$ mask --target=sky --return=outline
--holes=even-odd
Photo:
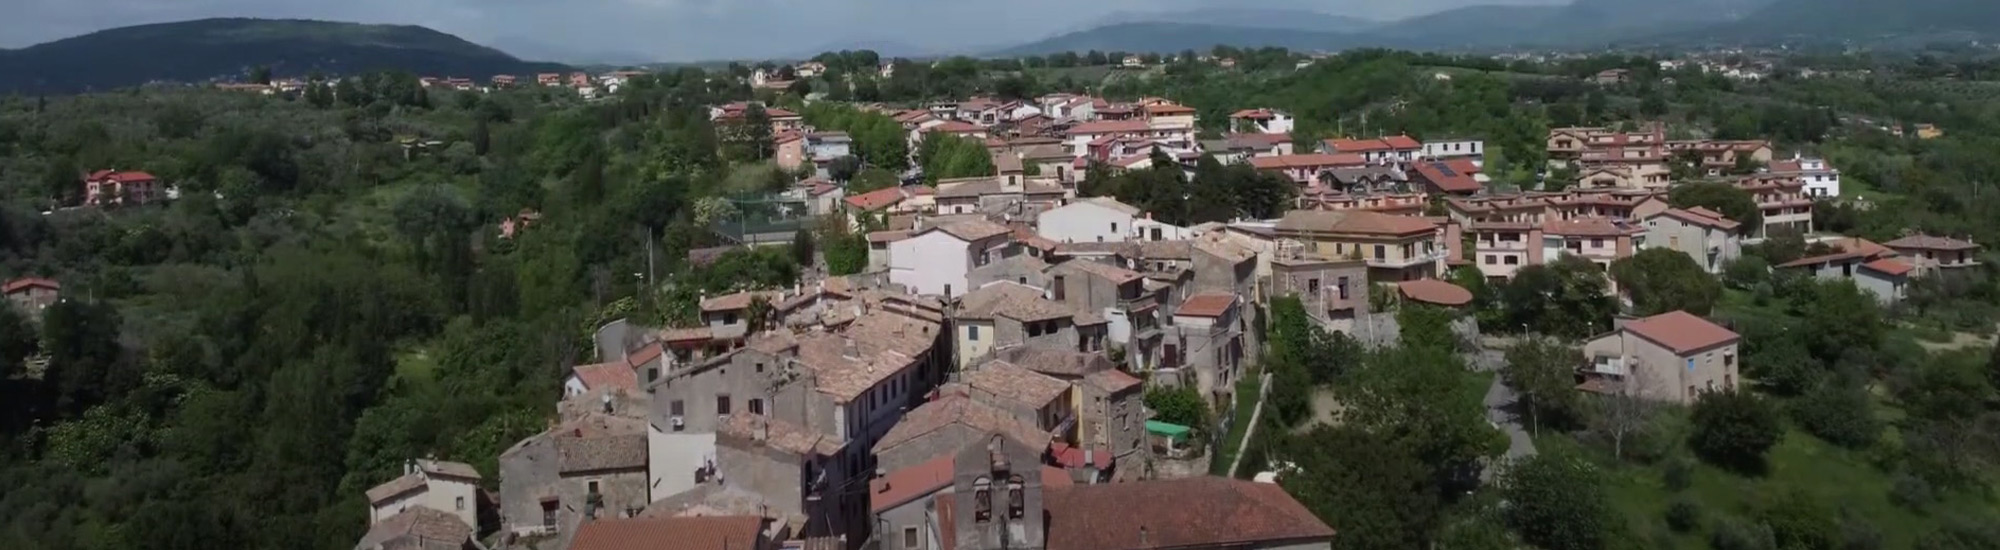
[[[927,51],[971,51],[1032,41],[1115,12],[1155,12],[1230,6],[1308,10],[1386,20],[1475,4],[1556,4],[1559,0],[1197,0],[424,0],[2,0],[8,16],[0,18],[0,47],[17,48],[108,28],[213,17],[300,18],[426,26],[527,57],[636,57],[659,61],[768,58],[821,51],[831,47],[899,44]]]

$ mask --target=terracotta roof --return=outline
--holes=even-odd
[[[674,343],[702,341],[713,339],[713,330],[707,326],[687,328],[673,328],[661,330],[660,337],[663,342]]]
[[[889,187],[869,192],[845,197],[844,201],[851,206],[866,211],[873,211],[895,205],[906,198],[899,187]]]
[[[947,121],[943,123],[922,130],[926,133],[945,133],[960,134],[981,133],[985,131],[984,127],[960,121]]]
[[[967,426],[981,432],[1000,432],[1020,442],[1032,449],[1041,450],[1046,448],[1050,440],[1049,434],[1030,422],[1018,418],[994,406],[980,402],[963,393],[963,387],[955,391],[948,387],[941,391],[941,396],[910,411],[880,439],[871,451],[878,455],[887,450],[955,424]]]
[[[1471,292],[1457,285],[1432,278],[1398,282],[1398,289],[1405,298],[1421,302],[1454,307],[1469,304],[1473,298]]]
[[[412,506],[402,511],[375,523],[356,545],[357,549],[370,550],[377,548],[429,548],[433,546],[457,548],[473,538],[473,529],[456,515],[424,506]]]
[[[681,517],[604,519],[583,523],[578,529],[567,550],[708,550],[735,549],[754,550],[760,547],[765,519],[754,516],[714,516],[710,517]]]
[[[617,389],[636,390],[638,386],[638,377],[635,369],[625,361],[586,365],[572,366],[572,374],[589,390],[607,389]]]
[[[1210,232],[1199,237],[1193,241],[1193,248],[1232,263],[1239,263],[1253,259],[1257,255],[1254,251],[1243,245],[1235,242],[1225,235],[1219,232]]]
[[[1588,218],[1554,219],[1546,221],[1543,225],[1544,232],[1550,235],[1593,237],[1613,237],[1643,234],[1645,228],[1620,220],[1598,217],[1586,217]]]
[[[1727,219],[1727,216],[1721,213],[1703,206],[1697,206],[1686,209],[1688,211],[1700,215],[1712,218]]]
[[[1086,260],[1071,260],[1057,265],[1058,268],[1066,266],[1107,279],[1116,285],[1138,279],[1142,276],[1134,271],[1105,263]]]
[[[1395,136],[1389,136],[1381,139],[1382,142],[1396,149],[1419,149],[1423,146],[1420,142],[1406,135],[1397,135]]]
[[[1483,186],[1469,173],[1460,172],[1446,163],[1440,162],[1423,162],[1416,165],[1416,172],[1432,185],[1445,192],[1460,193],[1471,193],[1479,191]]]
[[[1434,223],[1419,217],[1400,216],[1360,210],[1338,211],[1293,210],[1287,212],[1277,225],[1279,230],[1388,235],[1407,235],[1437,231]]]
[[[1946,237],[1926,235],[1913,235],[1896,239],[1883,244],[1891,249],[1903,248],[1927,250],[1967,250],[1979,248],[1977,244],[1970,242]]]
[[[1011,234],[1012,230],[1004,225],[983,219],[954,222],[938,226],[935,228],[958,238],[969,241],[978,241],[997,236]]]
[[[557,468],[560,473],[584,472],[623,469],[646,468],[648,458],[647,423],[643,420],[594,413],[562,424],[543,434],[553,438],[557,455]]]
[[[1107,369],[1088,374],[1084,378],[1084,382],[1107,394],[1115,394],[1140,385],[1144,382],[1132,375],[1116,369]]]
[[[1065,396],[1070,388],[1069,384],[1060,380],[1013,364],[1003,360],[993,360],[963,374],[962,379],[968,387],[1038,409]]]
[[[716,311],[726,311],[746,309],[760,296],[770,300],[777,293],[760,291],[740,291],[718,297],[705,299],[700,302],[700,309],[705,312]]]
[[[1218,318],[1227,313],[1236,304],[1236,296],[1228,293],[1211,292],[1188,297],[1175,313],[1175,316]]]
[[[1366,164],[1365,158],[1356,154],[1343,153],[1339,154],[1299,154],[1256,157],[1249,159],[1252,166],[1259,169],[1309,168],[1340,166],[1356,166]]]
[[[1741,225],[1726,218],[1714,217],[1696,212],[1692,209],[1688,210],[1670,208],[1659,213],[1658,215],[1674,218],[1685,223],[1727,231],[1733,231]]]
[[[1624,326],[1625,331],[1662,345],[1678,354],[1684,354],[1736,341],[1740,335],[1726,328],[1684,311],[1673,311],[1629,322]]]
[[[760,441],[764,445],[796,455],[809,455],[832,456],[838,453],[843,445],[838,438],[818,433],[796,424],[762,415],[739,411],[727,416],[717,428],[717,435],[748,441]]]
[[[1130,243],[1130,250],[1134,258],[1154,260],[1191,260],[1193,256],[1193,242],[1184,240],[1177,240],[1173,241],[1141,241]]]
[[[1844,251],[1862,254],[1869,257],[1894,256],[1896,252],[1880,244],[1858,237],[1846,237],[1829,242],[1834,247]]]
[[[870,503],[872,512],[878,514],[901,505],[916,501],[950,487],[955,463],[955,455],[945,454],[919,464],[895,471],[871,480]],[[1072,482],[1068,475],[1058,468],[1042,465],[1042,487],[1070,486]]]
[[[1906,275],[1914,269],[1912,266],[1899,260],[1891,258],[1882,258],[1866,263],[1862,267],[1893,276],[1902,276]]]
[[[1028,370],[1048,375],[1063,377],[1087,377],[1103,371],[1114,370],[1114,365],[1103,354],[1032,346],[1021,346],[1000,351],[998,355],[1010,363]]]
[[[1044,503],[1048,513],[1047,550],[1099,550],[1222,547],[1276,546],[1282,542],[1324,542],[1332,539],[1336,532],[1275,484],[1208,476],[1183,479],[1069,486],[1044,492]]]
[[[157,181],[156,177],[149,173],[141,171],[126,171],[100,170],[90,174],[85,180],[92,181],[112,181],[122,183],[130,183],[146,181]]]
[[[1037,235],[1033,231],[1023,227],[1024,228],[1016,228],[1011,231],[1012,237],[1015,242],[1041,250],[1046,252],[1055,250],[1060,244],[1052,240]]]
[[[1150,125],[1144,120],[1106,120],[1082,123],[1069,128],[1067,132],[1070,135],[1080,135],[1114,133],[1129,133],[1150,131]],[[1099,109],[1101,113],[1105,109]]]
[[[1167,115],[1195,113],[1194,108],[1176,104],[1156,104],[1145,107],[1145,111],[1152,115]]]
[[[1260,120],[1274,118],[1278,113],[1268,109],[1258,108],[1260,109],[1250,109],[1240,110],[1231,114],[1229,118],[1257,119]]]
[[[863,315],[850,324],[844,334],[810,334],[800,339],[798,351],[800,364],[815,374],[817,390],[842,403],[852,401],[873,387],[911,367],[919,357],[929,352],[941,327],[937,324],[923,321],[901,314],[877,309]]]
[[[1780,264],[1774,267],[1781,268],[1791,268],[1812,266],[1827,263],[1865,260],[1870,256],[1860,252],[1841,251],[1833,253],[1802,258]]]
[[[1073,312],[1067,305],[1044,298],[1042,290],[1007,281],[1000,281],[977,288],[964,296],[956,317],[963,319],[992,319],[998,317],[1005,317],[1019,321],[1030,322],[1073,316]]]
[[[894,242],[909,238],[912,232],[907,230],[886,230],[882,231],[877,231],[866,234],[866,241],[873,243],[881,243]]]
[[[13,294],[31,288],[42,288],[60,291],[61,283],[51,279],[36,277],[24,277],[10,280],[0,286],[0,293]]]

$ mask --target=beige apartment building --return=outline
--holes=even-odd
[[[1684,311],[1674,311],[1641,319],[1616,321],[1612,332],[1591,340],[1584,346],[1583,390],[1604,393],[1620,393],[1657,401],[1691,403],[1703,392],[1734,390],[1741,381],[1738,347],[1741,337],[1733,331]]]

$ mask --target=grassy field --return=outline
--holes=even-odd
[[[1260,399],[1260,380],[1258,376],[1252,375],[1239,380],[1236,385],[1234,414],[1230,431],[1224,436],[1222,448],[1218,449],[1211,464],[1211,473],[1218,475],[1226,475],[1230,466],[1243,447],[1256,405]]]

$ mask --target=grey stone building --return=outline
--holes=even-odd
[[[1009,281],[1036,288],[1047,288],[1047,271],[1049,264],[1033,255],[1021,254],[997,260],[971,270],[967,277],[969,285],[973,288],[980,288],[997,281]]]
[[[997,281],[975,289],[963,298],[961,307],[954,314],[954,352],[959,370],[968,368],[989,355],[997,348],[1023,346],[1092,351],[1103,349],[1108,332],[1108,321],[1095,312],[1079,309],[1044,297],[1044,290],[1009,281]]]
[[[501,485],[500,500],[501,514],[506,531],[517,534],[555,533],[567,537],[577,524],[589,518],[633,517],[649,503],[646,428],[643,420],[596,414],[569,421],[518,443],[500,455]]]
[[[1000,432],[1038,449],[1046,449],[1052,438],[1034,423],[1034,419],[1017,417],[1000,408],[972,398],[962,385],[948,385],[941,389],[939,397],[911,411],[871,448],[877,470],[891,471],[913,466],[940,455],[949,453],[994,432]]]
[[[797,533],[808,538],[865,533],[864,496],[845,489],[854,486],[847,462],[853,454],[844,451],[847,442],[835,436],[825,435],[785,421],[751,413],[739,412],[729,415],[717,435],[718,477],[713,481],[727,487],[739,488],[764,499],[769,515],[776,517],[795,516],[805,519]]]
[[[869,498],[876,527],[875,540],[881,550],[932,550],[944,548],[946,533],[938,530],[933,516],[937,513],[936,499],[949,498],[953,493],[958,453],[952,452],[937,457],[918,465],[890,472],[871,480]],[[1039,466],[1043,484],[1048,487],[1067,486],[1071,481],[1062,469],[1038,463],[1039,457],[1022,445],[1016,444],[1006,447],[1015,454],[1009,459],[1022,467]]]

